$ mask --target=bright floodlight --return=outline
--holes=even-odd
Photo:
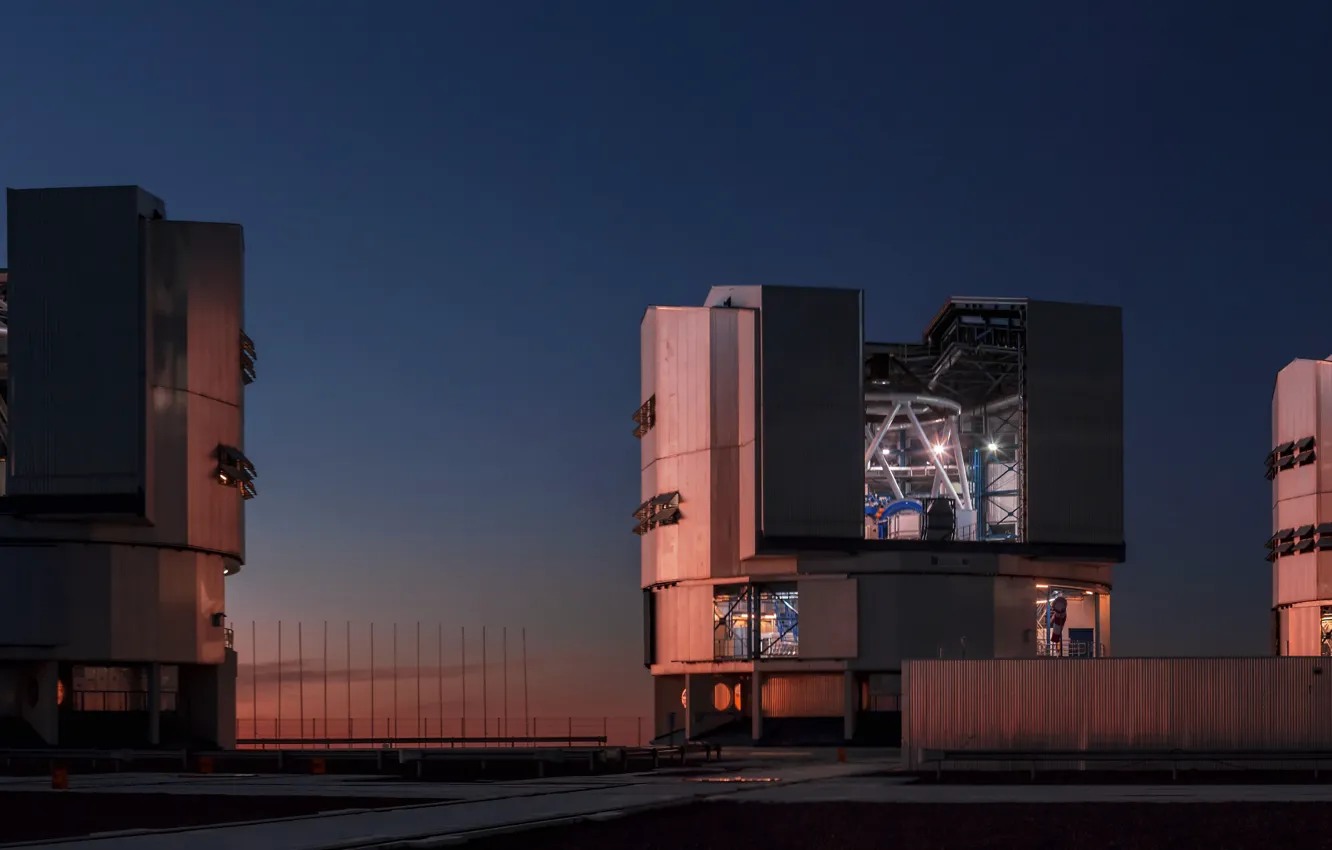
[[[933,452],[936,454],[942,454],[946,449],[945,445],[939,444],[933,446]]]
[[[987,446],[987,450],[992,453],[998,451],[998,443],[990,442]]]

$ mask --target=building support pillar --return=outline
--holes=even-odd
[[[154,662],[149,665],[148,672],[148,704],[147,709],[149,727],[148,732],[149,745],[155,747],[160,745],[160,713],[162,698],[161,688],[162,668],[159,663]]]
[[[851,741],[855,736],[857,719],[860,706],[860,696],[856,672],[848,670],[844,672],[844,740]]]
[[[762,675],[756,662],[751,677],[751,714],[752,724],[751,733],[752,741],[756,744],[761,742],[763,731]]]
[[[1094,645],[1092,649],[1092,658],[1101,657],[1103,653],[1101,637],[1100,608],[1100,594],[1099,592],[1092,595],[1093,608],[1094,612]]]
[[[684,743],[688,743],[692,738],[694,730],[693,716],[695,707],[694,702],[692,675],[687,671],[684,675]]]

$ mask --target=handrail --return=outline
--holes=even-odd
[[[380,746],[394,748],[406,745],[443,744],[457,745],[480,744],[579,744],[606,745],[607,738],[603,736],[562,736],[494,737],[426,737],[422,736],[334,738],[237,738],[237,745],[254,746]]]

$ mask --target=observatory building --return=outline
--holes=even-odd
[[[1297,359],[1278,372],[1272,402],[1272,448],[1267,457],[1267,478],[1272,484],[1272,535],[1267,542],[1267,558],[1273,565],[1272,635],[1274,655],[1332,656],[1332,457],[1324,453],[1332,434],[1332,360]]]
[[[1123,559],[1122,326],[1119,308],[1004,298],[954,298],[945,303],[917,343],[866,342],[859,290],[759,286],[713,288],[702,307],[650,306],[641,326],[642,399],[634,419],[641,446],[641,502],[634,516],[641,543],[645,660],[655,679],[656,735],[788,741],[892,740],[898,734],[901,661],[914,658],[1098,657],[1109,654],[1112,568]]]
[[[0,318],[0,454],[4,457],[0,511],[0,746],[234,746],[236,657],[225,629],[224,578],[244,562],[244,501],[254,495],[254,469],[243,453],[244,387],[253,377],[254,348],[243,331],[243,235],[238,225],[168,220],[164,201],[136,187],[8,190],[8,271],[0,270],[5,309]]]

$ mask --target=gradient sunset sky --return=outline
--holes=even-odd
[[[949,294],[1020,296],[1120,304],[1125,309],[1127,562],[1116,575],[1113,634],[1116,654],[1262,654],[1266,649],[1271,576],[1261,548],[1271,522],[1264,468],[1274,373],[1290,359],[1332,354],[1332,4],[1206,2],[518,2],[124,2],[14,2],[0,8],[0,175],[9,187],[136,183],[166,199],[171,218],[242,222],[247,236],[247,330],[259,346],[259,380],[247,390],[247,452],[259,466],[259,498],[248,504],[249,562],[226,590],[244,647],[253,619],[270,654],[277,623],[391,624],[443,623],[450,656],[460,627],[490,629],[527,627],[534,700],[545,714],[648,714],[649,679],[641,664],[638,540],[631,532],[640,470],[630,417],[638,405],[638,324],[649,303],[699,304],[712,284],[802,284],[865,288],[869,339],[912,340]]]

